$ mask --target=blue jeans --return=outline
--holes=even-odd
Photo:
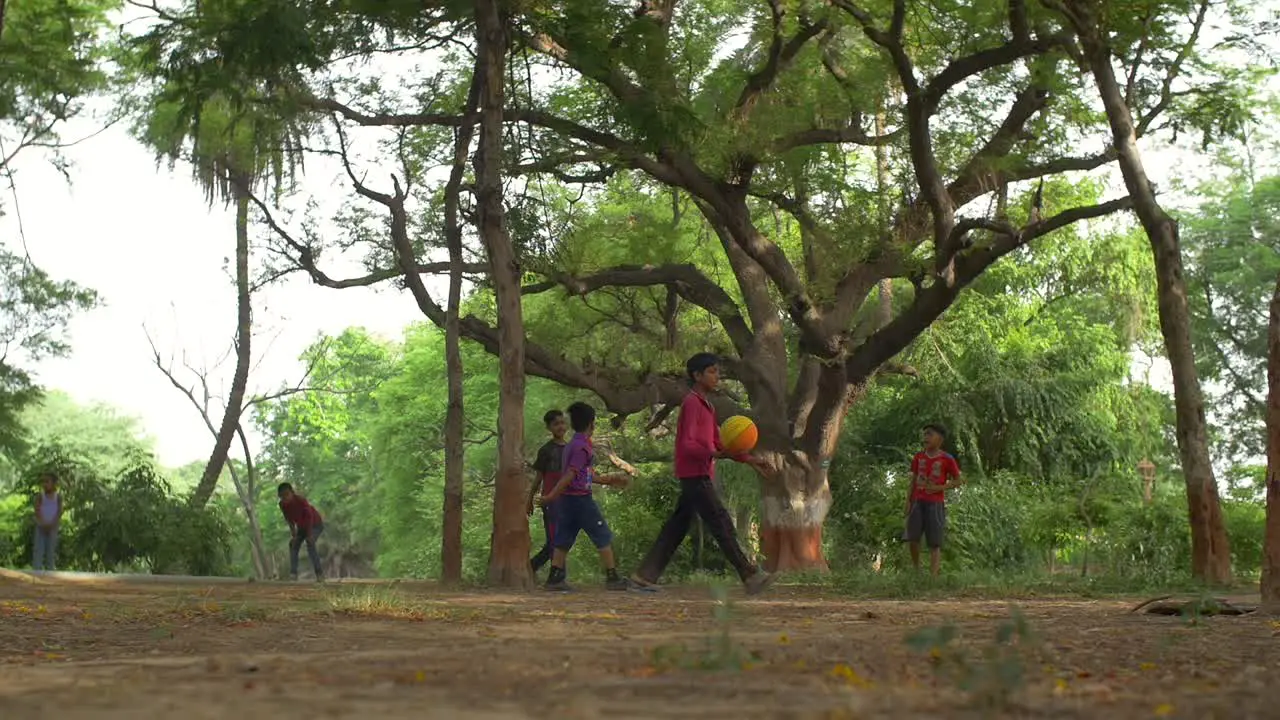
[[[324,527],[321,523],[307,529],[299,528],[297,534],[291,539],[289,547],[290,553],[290,576],[296,578],[298,574],[299,557],[301,545],[305,542],[309,558],[313,567],[314,572],[317,579],[322,578],[323,572],[316,544],[316,540],[323,531]]]
[[[32,566],[35,571],[56,571],[56,553],[58,541],[58,530],[57,526],[48,529],[37,526],[35,530],[33,546],[34,550]]]

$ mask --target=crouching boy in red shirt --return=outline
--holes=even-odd
[[[290,551],[290,579],[296,581],[298,577],[299,554],[301,546],[305,541],[309,558],[312,564],[316,581],[323,582],[323,572],[316,544],[317,539],[324,529],[322,518],[317,510],[302,496],[294,492],[291,484],[286,482],[278,485],[279,506],[291,530]]]

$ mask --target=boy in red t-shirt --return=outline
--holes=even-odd
[[[733,522],[717,493],[713,480],[715,461],[722,458],[749,465],[765,476],[773,472],[763,460],[749,454],[731,454],[726,452],[720,440],[716,415],[707,395],[716,391],[719,381],[719,360],[713,353],[698,353],[686,362],[686,372],[692,387],[682,402],[677,424],[675,455],[675,473],[681,491],[674,510],[631,580],[641,587],[650,588],[654,586],[686,536],[695,517],[700,517],[741,579],[748,594],[755,595],[766,589],[775,577],[749,561],[739,544]]]
[[[930,547],[930,574],[937,577],[940,567],[940,552],[943,542],[946,524],[945,501],[945,490],[961,486],[962,480],[958,465],[952,456],[941,449],[946,435],[945,428],[936,424],[929,424],[923,427],[923,450],[915,455],[911,464],[912,481],[906,505],[906,538],[909,543],[913,567],[920,568],[920,542],[922,535]]]
[[[302,496],[296,493],[290,483],[285,482],[279,484],[277,489],[280,509],[290,528],[291,538],[289,546],[290,554],[290,579],[296,581],[298,576],[299,553],[301,546],[305,543],[315,576],[316,582],[324,582],[324,577],[316,542],[324,527],[320,513]]]

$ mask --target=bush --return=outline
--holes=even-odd
[[[15,565],[27,565],[31,556],[35,517],[26,509],[37,491],[41,474],[54,471],[59,476],[64,510],[59,540],[58,565],[62,568],[109,572],[144,570],[157,573],[211,575],[224,574],[230,567],[230,534],[224,513],[215,508],[194,511],[183,497],[176,496],[154,465],[154,458],[140,451],[125,458],[124,469],[114,478],[105,478],[58,447],[44,447],[34,453],[22,469],[20,490],[0,504],[0,528],[16,552],[8,551],[8,561]]]
[[[1263,503],[1250,500],[1223,500],[1224,521],[1229,540],[1234,572],[1239,576],[1255,576],[1260,573],[1263,560],[1263,541],[1265,530],[1265,507]]]

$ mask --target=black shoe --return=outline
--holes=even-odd
[[[620,578],[610,579],[606,581],[606,589],[610,591],[626,591],[631,588],[631,584],[627,579],[618,577]]]
[[[763,570],[758,570],[752,576],[748,577],[744,583],[747,595],[758,595],[768,588],[776,578],[775,574],[769,573]]]
[[[544,586],[544,589],[550,592],[567,592],[571,591],[571,588],[565,580],[554,581],[549,580]]]

